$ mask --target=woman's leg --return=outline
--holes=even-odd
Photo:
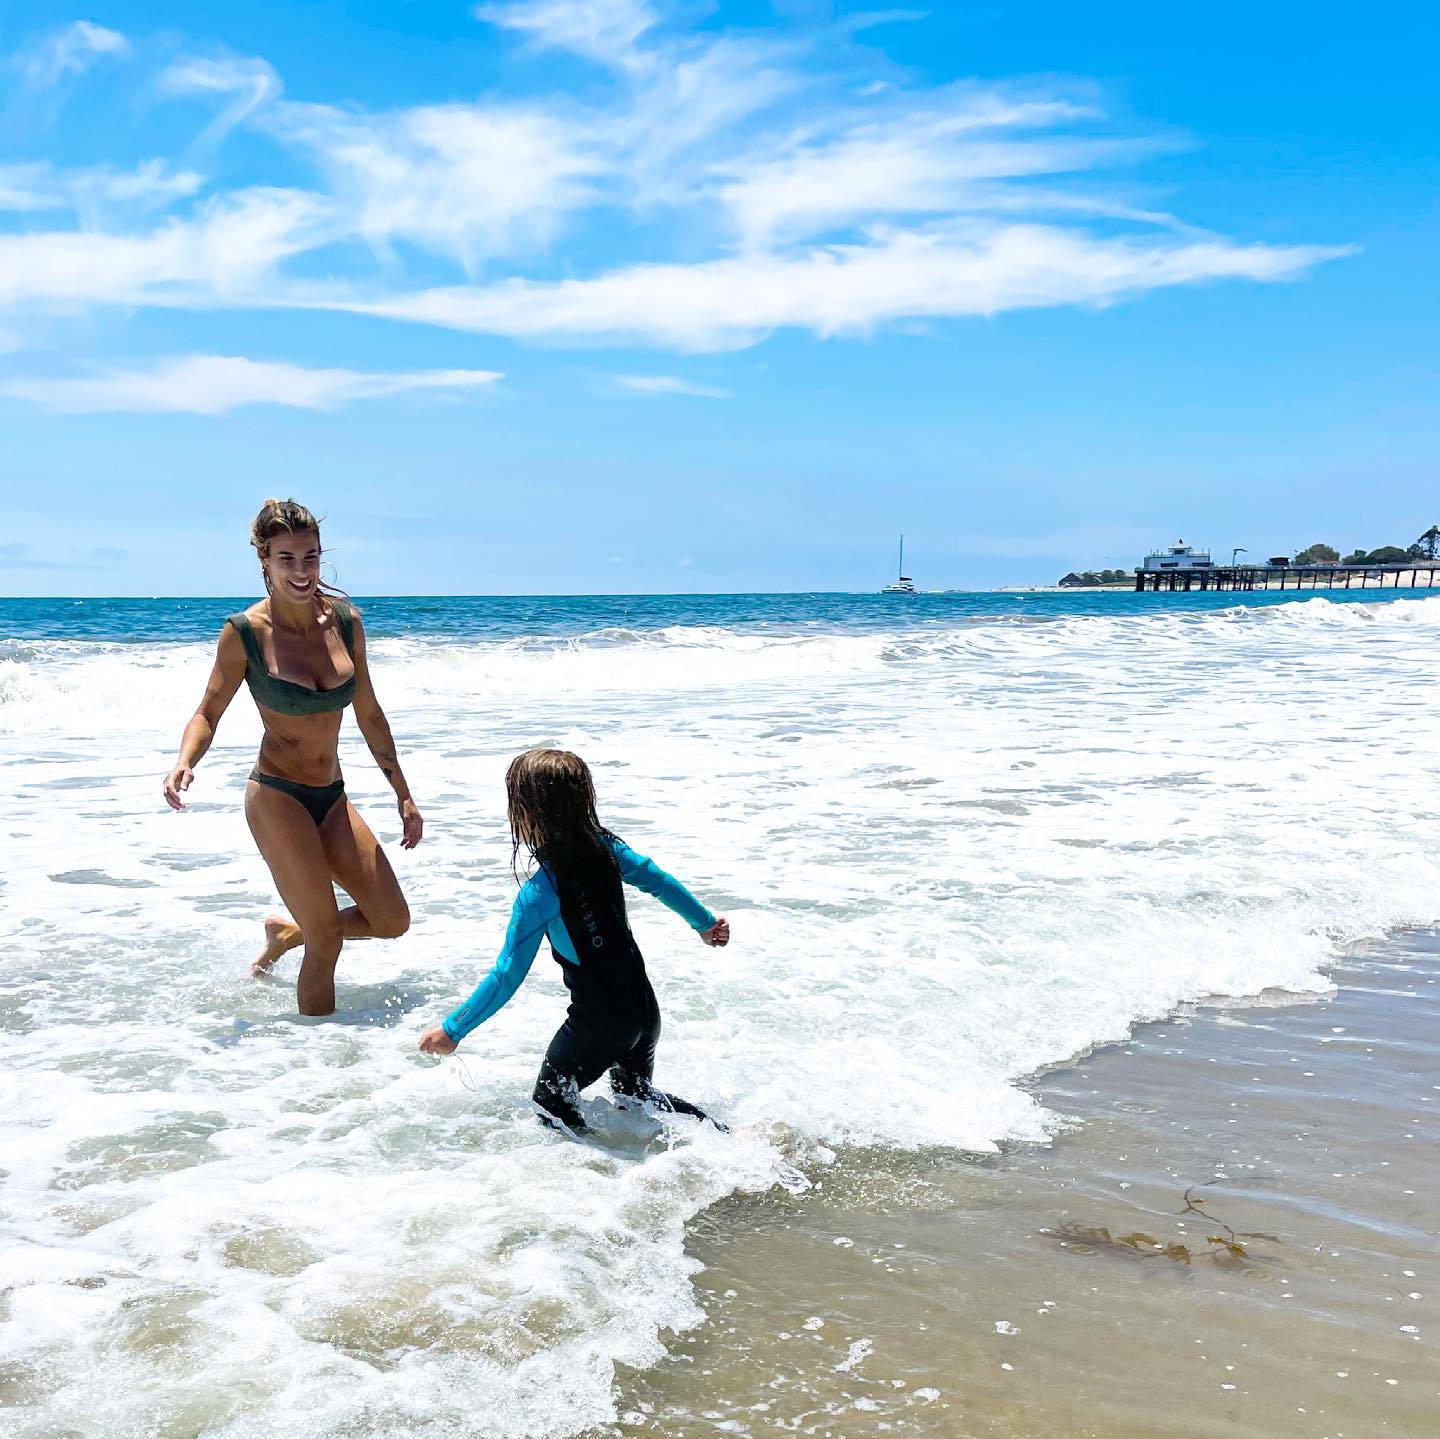
[[[355,903],[340,912],[344,938],[394,938],[405,934],[410,924],[409,908],[390,863],[372,831],[348,799],[342,796],[325,818],[319,833],[334,879]]]
[[[331,877],[331,866],[312,818],[296,798],[252,781],[247,786],[244,813],[282,899],[303,934],[305,951],[296,988],[300,1012],[309,1015],[322,1015],[334,1012],[334,972],[342,944],[342,929]],[[256,969],[260,972],[269,967],[257,960]]]
[[[342,796],[329,812],[318,832],[333,878],[356,903],[339,911],[343,939],[388,938],[404,935],[410,923],[409,908],[392,869],[376,837],[348,799]],[[266,970],[287,951],[304,943],[303,925],[273,915],[265,921],[266,945],[256,963],[257,970]]]

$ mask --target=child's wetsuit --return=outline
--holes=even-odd
[[[545,1114],[578,1131],[586,1127],[577,1105],[579,1093],[609,1069],[616,1094],[654,1103],[660,1108],[704,1116],[696,1107],[655,1089],[651,1083],[660,1024],[658,1005],[626,916],[622,880],[650,893],[701,932],[714,926],[717,918],[673,877],[611,835],[604,839],[617,864],[613,870],[599,859],[581,872],[561,874],[544,864],[517,894],[502,951],[490,971],[467,1000],[442,1022],[446,1035],[457,1042],[509,1001],[527,975],[543,938],[548,937],[571,997],[566,1019],[549,1046],[532,1096]]]

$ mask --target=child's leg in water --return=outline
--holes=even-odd
[[[534,1103],[538,1106],[542,1123],[551,1128],[565,1128],[577,1134],[585,1133],[588,1128],[578,1107],[580,1087],[575,1078],[559,1071],[547,1060],[543,1062],[532,1096]]]
[[[677,1096],[659,1090],[652,1082],[655,1056],[660,1032],[660,1015],[652,994],[645,1026],[636,1044],[610,1067],[610,1082],[613,1093],[618,1097],[652,1105],[660,1111],[686,1115],[709,1121],[719,1130],[727,1132],[727,1127],[697,1106]]]
[[[586,1134],[585,1118],[580,1111],[580,1090],[589,1088],[615,1061],[615,1056],[624,1050],[626,1040],[589,1024],[577,1023],[573,1011],[556,1031],[544,1056],[531,1098],[539,1107],[541,1120],[553,1129],[559,1124],[578,1134]]]
[[[542,1121],[554,1128],[558,1124],[576,1133],[583,1133],[588,1128],[578,1107],[580,1092],[598,1079],[614,1061],[615,1045],[582,1032],[569,1017],[553,1037],[542,1064],[532,1095],[533,1102],[540,1108]]]
[[[579,1107],[580,1092],[610,1069],[612,1090],[618,1098],[651,1104],[660,1111],[689,1115],[710,1122],[723,1131],[725,1126],[688,1101],[657,1089],[651,1081],[660,1027],[658,1008],[652,997],[644,1012],[640,1030],[627,1036],[629,1047],[611,1035],[591,1033],[568,1017],[551,1041],[531,1095],[545,1124],[582,1135],[588,1128]]]
[[[690,1116],[709,1122],[722,1132],[728,1132],[728,1127],[698,1106],[676,1095],[659,1090],[648,1078],[616,1064],[611,1071],[611,1088],[618,1097],[652,1105],[660,1111]]]

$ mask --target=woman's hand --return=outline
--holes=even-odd
[[[184,803],[179,799],[180,794],[188,789],[193,781],[193,770],[188,766],[182,764],[176,766],[164,780],[163,789],[165,799],[171,808],[178,811],[184,809]]]
[[[442,1026],[438,1026],[423,1034],[418,1043],[420,1050],[426,1053],[445,1055],[454,1053],[458,1047],[457,1043],[448,1036]]]
[[[722,917],[717,919],[714,925],[708,929],[700,932],[700,936],[703,942],[712,947],[724,947],[728,944],[730,937],[730,929],[727,918]]]
[[[401,847],[408,850],[416,847],[421,840],[423,832],[423,820],[412,799],[407,797],[398,802],[398,810],[402,820],[403,831]]]

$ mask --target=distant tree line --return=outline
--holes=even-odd
[[[1385,546],[1369,551],[1357,548],[1342,560],[1340,553],[1331,545],[1320,543],[1314,544],[1296,554],[1292,563],[1299,565],[1335,564],[1356,565],[1386,565],[1425,560],[1433,561],[1440,557],[1440,526],[1433,525],[1408,547]]]
[[[1098,571],[1070,572],[1058,581],[1061,587],[1082,587],[1108,584],[1127,583],[1133,579],[1133,572],[1116,569],[1107,569]]]

